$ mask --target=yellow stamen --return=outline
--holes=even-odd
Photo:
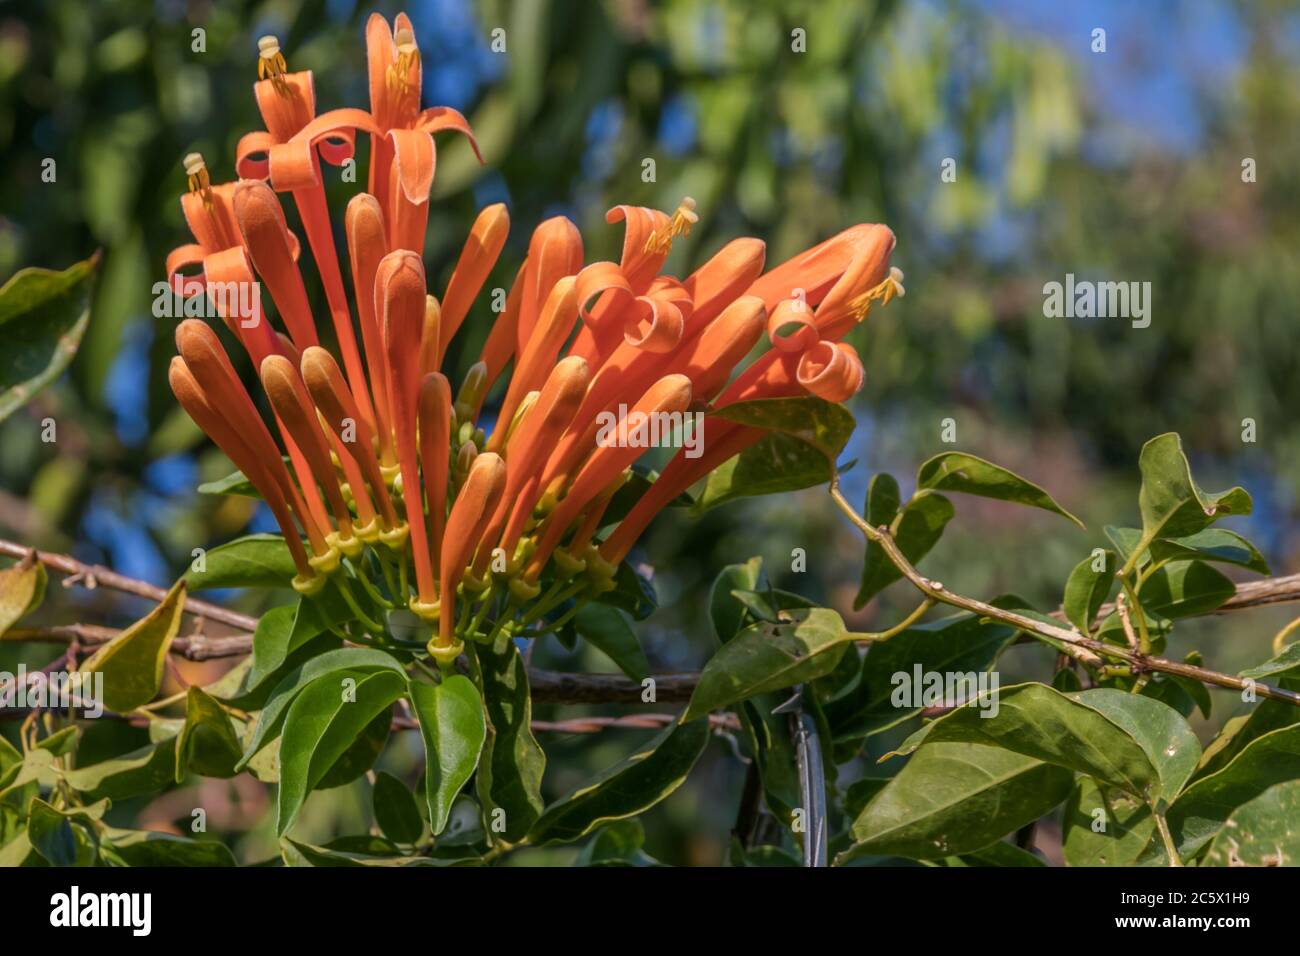
[[[667,254],[671,249],[674,238],[679,235],[689,235],[693,225],[699,221],[699,216],[695,211],[697,202],[689,196],[683,199],[673,214],[667,227],[662,234],[657,230],[652,231],[645,244],[644,252],[649,253]]]
[[[262,36],[258,41],[259,54],[258,67],[258,75],[260,80],[271,79],[277,91],[284,92],[288,87],[283,77],[287,70],[287,63],[281,51],[278,38],[272,35]]]
[[[386,80],[391,90],[398,94],[411,92],[415,87],[410,81],[410,72],[419,62],[419,51],[411,31],[404,27],[397,30],[394,38],[397,51],[397,60],[387,71]]]
[[[886,305],[895,297],[901,297],[905,295],[905,289],[903,285],[904,274],[897,266],[891,266],[889,274],[878,284],[855,298],[849,302],[849,308],[859,322],[865,319],[869,312],[873,301],[879,300],[882,306]]]
[[[187,174],[189,191],[200,195],[205,205],[210,206],[212,201],[210,179],[203,156],[195,151],[186,155],[183,160],[183,166]]]

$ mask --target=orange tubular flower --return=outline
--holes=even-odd
[[[180,355],[173,357],[169,369],[169,383],[179,402],[190,416],[244,472],[266,501],[281,528],[298,572],[297,586],[307,589],[315,578],[315,572],[310,563],[297,532],[284,489],[292,487],[286,474],[273,474],[271,466],[261,460],[246,444],[235,427],[216,410]],[[296,509],[306,527],[307,523],[305,511],[299,499]],[[285,470],[276,458],[280,473]]]
[[[418,397],[418,415],[420,458],[424,477],[430,523],[430,555],[435,562],[432,571],[435,580],[441,577],[440,551],[443,546],[450,451],[452,404],[449,384],[444,376],[435,371],[423,376]]]
[[[290,73],[274,38],[263,38],[255,95],[267,128],[242,138],[235,158],[241,182],[213,185],[201,156],[185,157],[190,189],[180,202],[194,239],[167,257],[167,276],[181,295],[207,295],[253,361],[291,468],[211,328],[193,319],[180,323],[169,380],[180,404],[257,487],[280,526],[297,571],[294,586],[310,597],[332,580],[354,614],[344,628],[362,628],[382,644],[389,637],[351,592],[356,584],[379,606],[409,609],[426,622],[429,656],[450,669],[466,638],[487,642],[532,633],[539,618],[552,628],[579,603],[613,588],[617,568],[656,513],[696,481],[767,434],[706,413],[741,401],[809,395],[840,403],[860,390],[865,376],[862,359],[843,338],[872,308],[902,294],[901,273],[889,266],[895,238],[885,225],[856,225],[765,272],[765,244],[749,237],[728,242],[684,279],[663,272],[674,241],[700,220],[694,200],[684,199],[673,212],[619,204],[605,218],[624,231],[619,261],[586,263],[579,229],[562,216],[537,225],[480,354],[454,394],[443,362],[505,248],[511,219],[504,205],[487,206],[473,222],[440,300],[430,292],[422,253],[436,164],[434,133],[457,130],[478,150],[465,118],[452,109],[420,109],[421,59],[410,21],[401,14],[391,24],[375,15],[365,25],[371,108],[317,112],[311,73]],[[701,410],[706,414],[689,458],[683,448],[620,521],[605,515],[645,446]],[[322,177],[322,165],[351,161],[358,132],[370,136],[368,190],[352,197],[343,216],[353,301],[339,266]],[[292,193],[332,321],[337,357],[322,347],[293,236],[277,193]],[[221,298],[223,283],[254,285],[264,283],[288,337],[264,323],[259,300]],[[480,410],[503,391],[489,435],[479,425]]]
[[[475,458],[448,518],[446,531],[441,548],[441,601],[438,643],[441,648],[452,647],[456,589],[464,573],[465,565],[473,553],[484,527],[490,519],[504,490],[506,478],[505,462],[496,454],[485,452]]]
[[[409,527],[418,588],[418,600],[410,608],[423,617],[432,618],[437,612],[437,597],[426,530],[416,437],[418,395],[420,384],[418,361],[426,294],[423,263],[415,253],[400,249],[388,254],[379,264],[375,288],[375,309],[380,318],[390,372],[389,402],[393,412],[406,518]]]
[[[359,417],[350,393],[346,389],[341,371],[332,356],[322,347],[310,347],[303,353],[300,364],[304,380],[314,402],[322,417],[349,453],[342,461],[363,524],[355,532],[362,540],[371,541],[370,521],[374,516],[366,490],[367,482],[379,508],[382,531],[390,533],[398,527],[398,520],[374,452],[375,440],[365,423]]]

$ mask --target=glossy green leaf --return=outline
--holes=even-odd
[[[734,403],[711,411],[710,416],[791,436],[817,451],[832,464],[845,446],[856,425],[853,415],[842,405],[829,402],[813,395],[789,398],[761,399]]]
[[[105,798],[118,802],[140,795],[159,792],[174,783],[176,760],[176,739],[172,737],[156,743],[152,743],[122,756],[62,773],[65,781],[85,799],[94,800]]]
[[[1150,440],[1144,445],[1139,458],[1142,483],[1139,495],[1139,506],[1143,521],[1142,536],[1135,549],[1140,552],[1159,538],[1180,538],[1196,534],[1226,515],[1250,514],[1252,506],[1250,495],[1239,486],[1217,494],[1208,494],[1201,490],[1192,478],[1189,464],[1182,449],[1180,437],[1175,433],[1166,433]]]
[[[1172,803],[1166,816],[1171,833],[1185,860],[1216,836],[1234,811],[1259,796],[1272,785],[1300,779],[1300,724],[1267,733],[1251,741],[1221,770],[1196,780]]]
[[[1170,801],[1179,793],[1195,771],[1202,754],[1200,742],[1185,719],[1174,709],[1156,699],[1109,688],[1097,688],[1067,695],[1072,699],[1097,711],[1117,725],[1139,745],[1157,771],[1161,782],[1160,792],[1164,801]]]
[[[382,753],[391,734],[391,712],[383,711],[375,716],[321,777],[314,789],[323,790],[344,786],[358,779],[371,770]],[[250,761],[250,769],[254,768],[257,761]]]
[[[621,611],[608,605],[589,603],[580,609],[574,619],[574,627],[583,638],[609,657],[622,672],[634,680],[640,681],[649,675],[649,663],[634,631]]]
[[[1045,490],[1008,470],[972,455],[956,452],[946,452],[935,456],[923,463],[918,470],[917,485],[919,489],[965,493],[1035,507],[1063,516],[1082,528],[1084,523],[1059,505]]]
[[[354,616],[334,589],[327,589],[313,598],[300,598],[296,603],[272,608],[261,616],[253,636],[252,668],[247,681],[249,687],[256,687],[282,666],[293,652],[332,627],[346,622]]]
[[[278,797],[277,834],[282,836],[293,823],[307,796],[348,748],[379,715],[387,713],[393,703],[407,691],[404,676],[387,669],[368,673],[357,671],[331,673],[316,679],[295,697],[286,714],[280,749],[281,777]]]
[[[888,521],[877,521],[876,509],[883,515],[887,501],[878,503],[868,499],[868,519],[874,527],[888,525],[899,548],[914,566],[925,557],[940,539],[955,510],[950,500],[937,492],[920,491]],[[876,542],[868,540],[859,589],[854,601],[855,609],[861,608],[879,592],[901,578],[902,574]],[[873,495],[877,492],[877,483],[890,476],[878,475],[871,485]],[[879,493],[889,496],[889,488],[882,488]],[[897,488],[895,483],[892,494],[896,496]]]
[[[976,686],[980,675],[990,670],[1003,650],[1015,639],[1016,629],[967,614],[958,614],[911,627],[885,642],[871,645],[863,661],[861,676],[853,693],[826,705],[827,716],[837,741],[853,740],[884,731],[919,713],[922,707],[904,694],[898,675],[905,675],[915,684],[917,668],[922,674],[967,675]]]
[[[934,859],[982,850],[1002,837],[1048,813],[1066,797],[1073,781],[1070,771],[999,747],[972,743],[927,742],[861,812],[850,829],[855,844],[836,859],[838,865],[858,857],[898,855],[918,859]]]
[[[1155,571],[1142,585],[1140,600],[1145,609],[1162,617],[1172,619],[1209,613],[1219,607],[1237,592],[1232,581],[1210,565],[1200,561],[1170,563]]]
[[[97,254],[62,271],[33,268],[19,270],[0,289],[0,333],[6,345],[0,355],[0,422],[59,376],[72,360],[88,325],[92,295],[99,258]]]
[[[51,865],[62,867],[92,865],[97,855],[96,839],[93,827],[108,808],[108,801],[104,800],[89,806],[60,810],[39,799],[34,799],[29,807],[27,835],[33,849]]]
[[[734,564],[724,567],[715,579],[710,591],[709,611],[714,633],[719,643],[728,643],[739,631],[743,623],[746,609],[731,593],[736,590],[754,590],[761,579],[762,557],[753,557],[743,564]]]
[[[251,739],[237,768],[242,770],[257,753],[278,734],[284,722],[287,711],[298,694],[309,684],[325,675],[354,671],[364,673],[380,670],[386,670],[404,678],[405,671],[397,660],[385,652],[373,649],[348,647],[332,651],[310,659],[286,675],[272,692],[260,714]]]
[[[573,841],[581,838],[602,823],[640,814],[667,797],[679,787],[704,750],[710,735],[708,721],[671,724],[639,751],[601,773],[589,784],[569,794],[548,807],[529,832],[529,842],[535,845]]]
[[[854,635],[846,630],[840,616],[830,609],[812,608],[785,612],[789,619],[779,624],[760,622],[747,627],[720,649],[705,665],[683,719],[688,722],[752,696],[812,680],[833,671]]]
[[[160,605],[143,618],[100,647],[81,667],[82,673],[103,673],[103,705],[113,711],[125,714],[151,701],[157,693],[162,681],[166,656],[180,626],[185,600],[186,585],[181,580],[172,587]]]
[[[1260,681],[1274,681],[1284,675],[1295,675],[1300,669],[1300,641],[1284,647],[1279,654],[1262,664],[1252,668],[1245,669],[1239,673],[1239,677]]]
[[[657,598],[652,583],[648,578],[643,576],[625,560],[619,565],[614,580],[615,588],[600,595],[596,599],[599,603],[613,606],[625,611],[632,616],[634,620],[644,620],[658,607]]]
[[[442,861],[423,856],[396,856],[376,855],[332,849],[295,841],[286,837],[281,840],[282,854],[286,865],[296,867],[423,867],[448,865]]]
[[[1300,780],[1293,780],[1270,787],[1257,797],[1236,808],[1212,843],[1203,865],[1269,867],[1300,865]]]
[[[1237,565],[1266,575],[1270,573],[1267,562],[1254,545],[1235,532],[1221,528],[1208,528],[1195,534],[1178,538],[1163,538],[1152,541],[1148,550],[1153,560],[1159,561],[1185,559],[1198,559],[1209,562]]]
[[[711,473],[696,505],[697,514],[732,499],[803,489],[827,482],[834,476],[835,462],[855,428],[855,420],[843,406],[812,396],[738,402],[710,412],[711,416],[766,430],[766,434],[753,445],[725,462]]]
[[[216,547],[205,554],[203,571],[188,570],[184,579],[190,589],[282,587],[288,588],[297,571],[288,548],[279,534],[260,533],[246,536]]]
[[[20,563],[0,571],[0,639],[19,620],[38,606],[43,599],[48,577],[44,565],[34,561],[29,564]]]
[[[1047,867],[1046,861],[1033,853],[1005,841],[999,841],[983,849],[959,856],[947,858],[940,863],[949,867]]]
[[[1068,621],[1073,624],[1085,635],[1091,634],[1091,625],[1101,606],[1106,602],[1115,584],[1115,573],[1118,567],[1115,552],[1107,550],[1101,555],[1090,555],[1074,567],[1066,583],[1063,600],[1063,610]]]
[[[445,828],[455,799],[476,768],[486,739],[486,726],[483,703],[475,686],[468,678],[455,673],[436,685],[411,681],[409,694],[425,746],[425,785],[432,833],[436,836]]]
[[[1135,865],[1139,859],[1153,851],[1153,845],[1160,843],[1150,805],[1119,788],[1099,784],[1091,778],[1085,776],[1079,778],[1066,804],[1063,817],[1063,853],[1066,863],[1071,866],[1099,866],[1118,867]]]
[[[697,515],[717,506],[740,498],[762,496],[805,489],[827,483],[833,475],[832,465],[822,452],[795,437],[780,433],[768,433],[748,448],[711,471],[692,511]]]
[[[376,775],[372,793],[372,808],[377,823],[384,835],[396,843],[412,844],[418,841],[423,831],[423,820],[415,797],[410,789],[400,780],[385,771],[379,771]]]
[[[236,773],[235,767],[242,755],[243,747],[229,715],[218,702],[198,687],[190,687],[187,692],[185,724],[177,740],[176,783],[182,782],[189,771],[205,777],[228,778]]]
[[[476,788],[486,827],[499,823],[498,829],[491,832],[512,843],[522,840],[545,807],[540,790],[546,758],[531,729],[532,707],[526,668],[515,643],[509,642],[500,650],[485,644],[474,644],[471,649],[476,656],[488,720],[487,738],[476,778]]]
[[[964,742],[998,747],[1096,777],[1153,802],[1161,793],[1161,777],[1145,752],[1132,736],[1110,717],[1043,684],[1029,683],[1001,689],[988,697],[996,701],[996,710],[982,706],[989,702],[985,699],[959,707],[918,731],[900,745],[896,753],[910,754],[920,746],[941,742]],[[1159,702],[1143,701],[1155,707]]]
[[[136,867],[233,867],[237,865],[231,851],[224,845],[213,840],[193,840],[167,833],[154,831],[122,829],[107,827],[103,835],[107,846],[104,855],[111,855],[124,865]]]

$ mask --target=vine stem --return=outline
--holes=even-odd
[[[839,486],[839,478],[836,474],[830,481],[829,492],[836,504],[869,541],[876,543],[905,578],[924,595],[942,603],[965,610],[1060,644],[1065,652],[1086,663],[1098,666],[1103,656],[1124,661],[1132,667],[1135,673],[1158,672],[1187,677],[1204,683],[1240,691],[1251,690],[1259,696],[1300,706],[1300,694],[1270,685],[1112,645],[1085,637],[1076,631],[1042,621],[949,591],[942,584],[922,576],[902,552],[887,528],[873,528],[843,496]]]

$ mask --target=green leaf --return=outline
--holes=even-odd
[[[679,787],[704,750],[710,735],[708,721],[672,724],[639,751],[601,773],[589,784],[571,793],[550,806],[529,831],[529,842],[538,846],[550,843],[569,842],[579,839],[604,822],[630,817],[645,811],[667,797]]]
[[[206,553],[204,571],[189,570],[183,579],[192,590],[219,588],[288,587],[298,572],[288,548],[281,535],[264,533],[245,536],[212,549]]]
[[[257,753],[279,733],[289,708],[299,693],[310,683],[328,674],[354,671],[362,673],[378,670],[386,670],[405,678],[405,671],[397,660],[385,652],[373,649],[349,647],[331,651],[310,659],[286,675],[272,692],[260,714],[252,737],[236,769],[242,770]]]
[[[378,771],[372,792],[372,806],[376,821],[384,835],[396,843],[412,844],[418,841],[423,831],[423,820],[416,800],[410,789],[396,777],[384,771]]]
[[[205,777],[226,778],[236,775],[235,767],[242,755],[243,748],[229,715],[218,702],[199,688],[191,686],[187,691],[185,724],[177,739],[176,783],[183,782],[187,773],[192,771]]]
[[[107,809],[109,802],[105,800],[93,805],[62,811],[39,799],[34,799],[29,807],[27,835],[34,850],[51,865],[62,867],[92,865],[97,853],[93,827]]]
[[[418,719],[425,748],[425,783],[431,830],[435,837],[445,829],[455,798],[477,767],[486,737],[486,726],[483,703],[474,684],[462,674],[447,676],[438,686],[411,681],[409,691],[414,711]]]
[[[48,578],[45,566],[34,560],[29,564],[21,561],[13,566],[0,571],[0,638],[19,620],[38,606],[43,599]]]
[[[919,746],[942,742],[963,742],[1003,748],[1033,758],[1093,776],[1153,802],[1161,793],[1161,778],[1150,758],[1132,736],[1110,717],[1043,684],[1029,683],[1002,689],[952,711],[918,731],[900,745],[896,753],[909,754]],[[996,710],[984,706],[991,700],[996,701]],[[1158,701],[1146,702],[1159,707]]]
[[[1270,787],[1260,795],[1235,809],[1213,842],[1203,864],[1211,866],[1242,866],[1271,867],[1300,865],[1300,781],[1293,780]]]
[[[369,673],[358,671],[333,673],[316,679],[296,696],[286,715],[280,751],[281,777],[278,798],[277,835],[283,836],[295,820],[307,796],[352,744],[380,714],[387,714],[393,703],[407,691],[404,676],[387,669]],[[345,679],[355,681],[355,685],[345,685]]]
[[[715,579],[710,591],[709,612],[715,635],[720,644],[730,641],[741,629],[747,609],[732,595],[735,590],[752,590],[757,587],[761,577],[762,557],[753,557],[743,564],[734,564],[724,567]]]
[[[1200,561],[1170,563],[1158,569],[1143,583],[1139,596],[1143,607],[1155,614],[1170,619],[1205,614],[1218,608],[1237,592],[1232,581],[1210,565]]]
[[[122,756],[91,765],[64,772],[64,780],[87,800],[109,799],[118,802],[140,795],[159,792],[174,783],[176,759],[176,739],[172,737],[156,743],[152,743]]]
[[[1178,538],[1163,538],[1152,541],[1148,550],[1153,560],[1158,561],[1199,558],[1204,561],[1237,565],[1266,575],[1270,573],[1267,562],[1255,546],[1240,535],[1227,529],[1217,528],[1208,528],[1195,534]]]
[[[37,742],[37,747],[47,750],[58,758],[76,751],[82,736],[82,728],[73,724],[63,728]]]
[[[616,607],[627,612],[636,620],[644,620],[658,607],[657,598],[651,581],[644,577],[626,561],[621,562],[614,578],[615,588],[602,594],[596,598],[598,602]]]
[[[167,653],[181,623],[185,600],[185,583],[181,580],[173,586],[159,606],[97,650],[81,667],[82,673],[103,673],[103,705],[114,712],[125,714],[151,701],[157,693],[162,681]]]
[[[1300,779],[1300,724],[1267,733],[1251,741],[1221,770],[1193,782],[1171,805],[1166,816],[1171,833],[1185,860],[1216,836],[1234,810],[1259,796],[1271,785]]]
[[[683,719],[688,722],[752,696],[812,680],[833,670],[854,636],[846,630],[840,615],[828,609],[814,608],[786,612],[788,620],[779,624],[760,622],[746,628],[719,650],[706,664]]]
[[[1239,676],[1246,679],[1252,679],[1258,681],[1271,681],[1300,668],[1300,641],[1287,646],[1277,655],[1261,665],[1241,671]]]
[[[600,828],[575,859],[573,866],[656,866],[660,864],[642,851],[645,835],[642,823],[635,817],[612,822]]]
[[[1047,867],[1046,862],[1033,853],[1009,843],[1000,841],[978,851],[949,858],[941,864],[951,867]]]
[[[122,865],[137,867],[233,867],[237,865],[231,851],[222,844],[213,840],[194,840],[162,832],[107,827],[103,833],[107,846],[105,852],[117,858]]]
[[[1159,842],[1151,809],[1144,801],[1118,788],[1101,785],[1085,775],[1079,778],[1065,807],[1063,819],[1063,853],[1066,863],[1071,866],[1100,866],[1121,867],[1134,865]]]
[[[979,675],[990,670],[1003,650],[1015,639],[1016,629],[969,614],[958,614],[911,627],[885,642],[871,645],[863,661],[861,676],[854,693],[826,705],[827,716],[837,741],[853,740],[888,730],[918,713],[923,708],[896,696],[900,689],[897,674],[909,675],[915,683],[918,667],[921,674],[969,675],[972,685],[978,684]]]
[[[524,838],[545,807],[539,790],[547,758],[531,731],[531,702],[526,668],[514,641],[509,641],[499,650],[484,643],[470,646],[476,657],[488,721],[485,749],[476,777],[476,787],[486,827],[491,828],[497,810],[502,811],[504,828],[498,835],[507,842],[514,843]]]
[[[1191,476],[1190,467],[1182,449],[1181,440],[1176,433],[1167,433],[1149,440],[1143,447],[1139,460],[1142,482],[1139,497],[1139,506],[1143,521],[1142,537],[1134,549],[1139,553],[1159,538],[1181,538],[1198,533],[1223,516],[1249,514],[1252,507],[1250,495],[1239,486],[1217,494],[1207,494],[1200,489]]]
[[[359,778],[371,770],[385,748],[391,733],[391,712],[383,711],[374,717],[324,774],[313,789],[324,790],[343,786]],[[250,762],[250,769],[254,769],[257,761]]]
[[[934,859],[982,850],[1009,833],[1043,816],[1066,798],[1072,783],[1071,771],[995,746],[970,743],[927,742],[861,812],[850,829],[855,844],[836,859],[837,865],[864,855],[898,855],[918,859]]]
[[[275,607],[264,613],[259,621],[253,637],[253,666],[247,680],[248,687],[256,687],[283,665],[293,652],[330,628],[348,622],[353,616],[343,600],[332,588],[311,598],[301,598],[294,604]]]
[[[1097,711],[1121,728],[1140,746],[1158,773],[1162,798],[1168,802],[1174,799],[1194,773],[1201,757],[1202,750],[1198,739],[1187,722],[1177,711],[1158,700],[1111,688],[1097,688],[1071,694],[1070,698]]]
[[[296,867],[424,867],[450,865],[446,862],[422,856],[398,856],[378,855],[331,849],[295,841],[286,837],[281,840],[282,854],[286,865]]]
[[[828,482],[833,475],[832,466],[821,452],[796,437],[779,433],[768,433],[752,445],[719,466],[710,473],[693,509],[697,516],[717,506],[740,498],[770,495],[814,487]]]
[[[1101,570],[1096,569],[1098,555],[1091,554],[1073,569],[1065,585],[1063,607],[1066,618],[1085,635],[1091,634],[1091,625],[1100,608],[1107,600],[1115,583],[1117,564],[1115,552],[1106,549],[1101,557]]]
[[[578,633],[586,640],[609,657],[621,671],[633,680],[640,681],[649,676],[649,664],[638,639],[622,612],[611,606],[592,603],[585,605],[574,618],[574,625]]]
[[[1039,508],[1066,517],[1081,528],[1085,527],[1079,519],[1064,509],[1042,488],[1001,467],[972,455],[958,452],[944,452],[922,463],[918,471],[917,482],[918,489],[965,493]]]
[[[695,508],[697,514],[722,503],[741,497],[763,495],[806,488],[827,482],[834,476],[835,462],[855,427],[853,416],[842,406],[811,396],[793,398],[765,399],[735,403],[709,412],[711,416],[767,431],[756,443],[725,462],[711,473]]]
[[[882,479],[894,480],[889,475],[877,475],[872,483],[867,506],[868,520],[873,526],[889,525],[898,547],[914,566],[927,555],[941,537],[955,510],[950,500],[937,492],[920,491],[896,514],[880,522],[877,518],[885,513],[890,497],[897,501],[897,484],[893,484],[892,492],[887,486],[877,488]],[[882,590],[901,578],[902,574],[876,542],[868,540],[859,590],[854,601],[854,608],[858,610]],[[871,496],[878,491],[886,497],[884,501],[873,501]]]
[[[843,405],[829,402],[813,395],[790,398],[762,399],[734,403],[711,411],[710,416],[790,436],[816,450],[832,465],[844,448],[856,425],[853,416]]]
[[[41,389],[56,379],[72,360],[87,327],[95,276],[101,255],[97,254],[60,272],[37,268],[21,269],[0,288],[0,333],[6,345],[0,356],[0,422],[5,419]]]
[[[221,479],[200,484],[196,489],[198,493],[209,495],[233,495],[261,499],[261,494],[242,472],[237,470]],[[290,463],[290,459],[286,456],[281,456],[287,467]]]

